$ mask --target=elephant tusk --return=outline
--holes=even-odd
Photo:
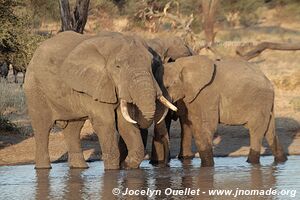
[[[137,122],[131,118],[128,112],[127,104],[126,100],[121,99],[120,105],[121,109],[122,117],[123,115],[124,119],[130,123],[136,124]]]
[[[165,109],[163,116],[161,118],[157,123],[158,124],[160,124],[165,118],[168,113],[169,110],[167,109]]]
[[[160,97],[159,98],[160,102],[166,106],[168,108],[176,112],[178,110],[176,106],[175,106],[166,99],[166,98],[162,96]]]

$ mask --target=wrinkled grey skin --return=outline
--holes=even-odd
[[[157,70],[163,67],[162,65],[163,63],[172,62],[177,59],[183,57],[194,55],[194,53],[191,49],[182,39],[178,37],[174,37],[170,36],[171,37],[164,37],[156,38],[148,40],[145,40],[145,46],[153,56],[152,71],[154,75]],[[170,122],[171,124],[171,118],[177,117],[175,113],[171,111],[169,111],[166,117],[166,123],[163,121],[159,124],[155,124],[154,129],[155,132],[152,145],[152,154],[151,163],[156,164],[156,160],[157,160],[155,151],[158,150],[162,153],[165,152],[165,156],[169,156],[168,148],[165,148],[168,146],[169,140],[168,134]],[[166,108],[157,101],[156,118],[160,119]],[[121,161],[125,158],[127,154],[126,146],[121,138],[119,145],[121,150]],[[144,145],[146,148],[148,133],[148,129],[141,129],[141,133],[143,140]],[[162,83],[161,77],[155,77],[158,83],[164,94],[164,96],[168,97]],[[163,143],[168,145],[161,145],[161,141],[165,141]],[[159,128],[160,132],[156,133]],[[166,124],[167,122],[167,130],[166,128]],[[142,40],[141,38],[138,39]],[[153,147],[156,146],[156,148]]]
[[[5,62],[0,63],[0,78],[7,79],[7,76],[9,72],[9,67],[8,63],[4,61]]]
[[[169,36],[164,37],[156,38],[145,41],[150,48],[150,49],[154,51],[154,58],[159,56],[163,63],[168,63],[176,61],[179,58],[191,56],[196,54],[181,38]],[[163,159],[169,157],[169,153],[166,147],[169,146],[169,138],[171,119],[176,120],[179,118],[181,124],[182,118],[176,113],[170,110],[167,115],[165,119],[162,123],[155,125],[154,130],[154,136],[152,144],[151,164],[163,164],[162,166],[166,164],[168,159]],[[195,155],[191,152],[191,148],[184,148],[187,144],[189,140],[188,136],[183,137],[184,130],[184,127],[181,128],[182,141],[179,156],[181,158],[191,158]],[[162,83],[161,76],[156,76],[156,79],[165,95],[165,96],[169,96],[168,95]],[[164,67],[160,64],[152,66],[153,74],[156,74],[156,71]],[[142,138],[145,142],[145,133]],[[176,105],[177,107],[181,105]],[[163,140],[163,145],[161,144]]]
[[[116,117],[123,130],[118,130],[127,144],[129,152],[124,165],[130,168],[137,168],[143,158],[143,144],[139,133],[139,128],[146,128],[152,124],[156,107],[156,98],[161,95],[161,91],[156,82],[151,71],[152,56],[145,48],[143,44],[131,37],[116,33],[105,32],[97,36],[88,36],[70,32],[64,32],[42,43],[35,53],[28,67],[24,85],[30,117],[36,140],[36,168],[50,168],[50,160],[48,151],[49,131],[54,124],[64,128],[63,132],[68,150],[69,166],[76,168],[83,168],[87,167],[83,156],[79,137],[81,129],[86,119],[90,119],[97,134],[100,142],[105,169],[119,169],[120,159],[116,130]],[[137,121],[137,125],[129,123],[121,116],[119,104],[121,99],[128,101],[129,112],[133,119]],[[136,109],[131,109],[132,105]]]
[[[185,134],[193,134],[200,156],[202,166],[213,166],[213,136],[219,123],[230,125],[243,125],[249,129],[250,139],[250,150],[247,161],[251,163],[259,163],[260,153],[263,138],[265,137],[272,150],[276,162],[283,162],[287,160],[286,156],[275,132],[274,99],[274,90],[270,82],[261,71],[246,61],[234,59],[228,59],[214,62],[206,57],[202,56],[191,56],[193,57],[181,58],[172,63],[165,64],[163,70],[157,72],[159,76],[163,76],[163,83],[175,103],[180,104],[178,113],[182,118],[181,124],[185,129]]]

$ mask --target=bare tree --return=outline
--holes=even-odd
[[[261,54],[264,50],[268,49],[273,50],[282,50],[289,51],[300,50],[300,43],[277,43],[267,42],[263,42],[253,47],[253,49],[247,52],[244,52],[242,48],[237,48],[236,50],[236,54],[240,56],[246,60],[249,60]]]
[[[214,33],[214,27],[216,15],[217,7],[219,3],[219,0],[202,0],[201,5],[202,5],[203,19],[203,25],[205,34],[206,44],[208,46],[213,46],[216,33],[215,31]]]
[[[89,4],[90,0],[76,0],[76,2],[73,13],[71,13],[69,2],[69,0],[59,0],[60,11],[61,15],[61,20],[62,24],[61,31],[72,30],[79,33],[83,33],[83,31],[87,21]]]

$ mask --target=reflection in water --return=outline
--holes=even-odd
[[[103,171],[103,162],[96,162],[90,163],[90,169],[69,169],[66,163],[53,164],[53,169],[49,170],[34,170],[32,165],[18,166],[10,166],[0,167],[0,199],[98,199],[232,199],[234,196],[210,196],[208,191],[212,189],[222,189],[233,190],[233,192],[245,190],[268,190],[272,189],[285,190],[297,190],[300,192],[300,156],[291,156],[286,164],[278,165],[272,165],[272,157],[262,157],[262,165],[258,166],[253,166],[245,162],[245,158],[215,158],[216,166],[213,168],[200,168],[200,160],[196,159],[182,163],[178,160],[172,160],[169,168],[159,168],[151,166],[147,161],[142,162],[141,169],[131,170],[121,170]],[[234,199],[300,199],[297,193],[295,198],[291,198],[291,195],[285,196],[238,196]],[[199,195],[177,195],[179,190],[184,190],[187,188],[191,188],[190,190],[199,190]],[[122,193],[131,193],[141,192],[142,190],[146,193],[143,195],[130,195],[122,196]],[[174,192],[174,195],[168,195],[164,192]],[[120,194],[116,195],[111,194],[113,190]]]

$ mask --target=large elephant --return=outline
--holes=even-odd
[[[179,58],[192,56],[197,54],[189,47],[187,43],[183,41],[180,37],[174,36],[164,36],[146,40],[148,47],[150,47],[150,52],[154,51],[153,56],[155,59],[157,54],[163,63],[168,63],[176,61]],[[156,164],[162,163],[164,165],[168,161],[161,159],[169,154],[166,147],[168,142],[169,134],[170,130],[171,120],[176,120],[179,118],[180,124],[182,120],[181,117],[177,115],[177,113],[170,110],[167,114],[164,121],[154,126],[154,136],[152,144],[152,148],[151,163]],[[182,148],[190,144],[189,140],[191,140],[187,134],[184,138],[182,134],[186,131],[183,126],[181,134],[182,135],[181,146],[179,154],[179,158],[190,158],[195,157],[190,148]],[[158,62],[157,63],[159,64],[153,65],[152,70],[155,75],[157,70],[162,68],[164,66]],[[165,89],[162,83],[161,76],[156,76],[156,78],[164,93]],[[143,134],[144,138],[147,134]]]
[[[158,69],[163,67],[162,63],[172,62],[179,58],[189,56],[196,55],[193,51],[181,38],[172,36],[155,38],[146,40],[141,39],[137,36],[133,36],[142,41],[144,45],[153,56],[152,71],[154,75]],[[154,134],[155,136],[159,136],[159,138],[154,137],[153,140],[152,147],[156,146],[156,148],[152,148],[152,163],[155,163],[155,160],[157,160],[155,150],[160,149],[167,146],[165,145],[161,145],[161,139],[164,143],[168,143],[168,132],[170,124],[172,118],[176,117],[175,111],[170,110],[167,114],[164,106],[163,108],[161,103],[157,103],[157,113],[158,119],[164,118],[166,114],[166,121],[167,125],[165,125],[165,121],[162,121],[154,126],[154,133],[159,129],[161,134]],[[126,146],[124,142],[121,137],[119,144],[119,148],[121,149],[121,161],[125,159],[127,155],[127,150]],[[144,145],[146,148],[148,133],[148,129],[140,129]],[[160,77],[155,77],[157,81],[164,91],[162,92],[168,94],[164,90]],[[168,153],[166,147],[164,151],[167,155]],[[163,129],[163,128],[167,126],[167,129]],[[188,155],[193,154],[189,153]]]
[[[119,132],[127,144],[129,152],[124,165],[132,169],[138,167],[143,158],[143,145],[141,137],[132,130],[149,127],[153,120],[156,108],[156,100],[158,99],[169,105],[171,104],[164,98],[151,70],[152,56],[140,41],[128,36],[117,33],[105,32],[96,36],[87,36],[72,32],[63,32],[54,37],[43,42],[36,51],[27,69],[27,74],[25,78],[24,88],[27,100],[29,114],[35,135],[36,145],[36,168],[51,168],[48,148],[49,132],[54,124],[58,125],[63,128],[63,132],[68,150],[69,167],[82,168],[87,167],[83,156],[79,137],[81,129],[86,119],[90,119],[100,141],[105,169],[118,169],[120,165],[120,159],[116,131],[116,119],[122,128]],[[132,117],[131,107],[136,109],[134,113],[136,118]]]
[[[251,163],[259,163],[260,153],[263,138],[265,137],[272,150],[276,162],[283,162],[287,160],[286,156],[275,132],[274,99],[274,90],[271,83],[260,70],[246,61],[234,59],[227,59],[220,61],[213,61],[204,56],[190,56],[192,57],[181,58],[172,63],[165,64],[163,69],[157,72],[163,79],[163,83],[174,102],[177,102],[178,112],[182,119],[182,126],[184,126],[188,133],[193,134],[200,156],[202,166],[213,166],[213,136],[219,123],[230,125],[243,125],[249,129],[250,139],[250,150],[247,161]],[[160,149],[158,153],[162,154]]]

